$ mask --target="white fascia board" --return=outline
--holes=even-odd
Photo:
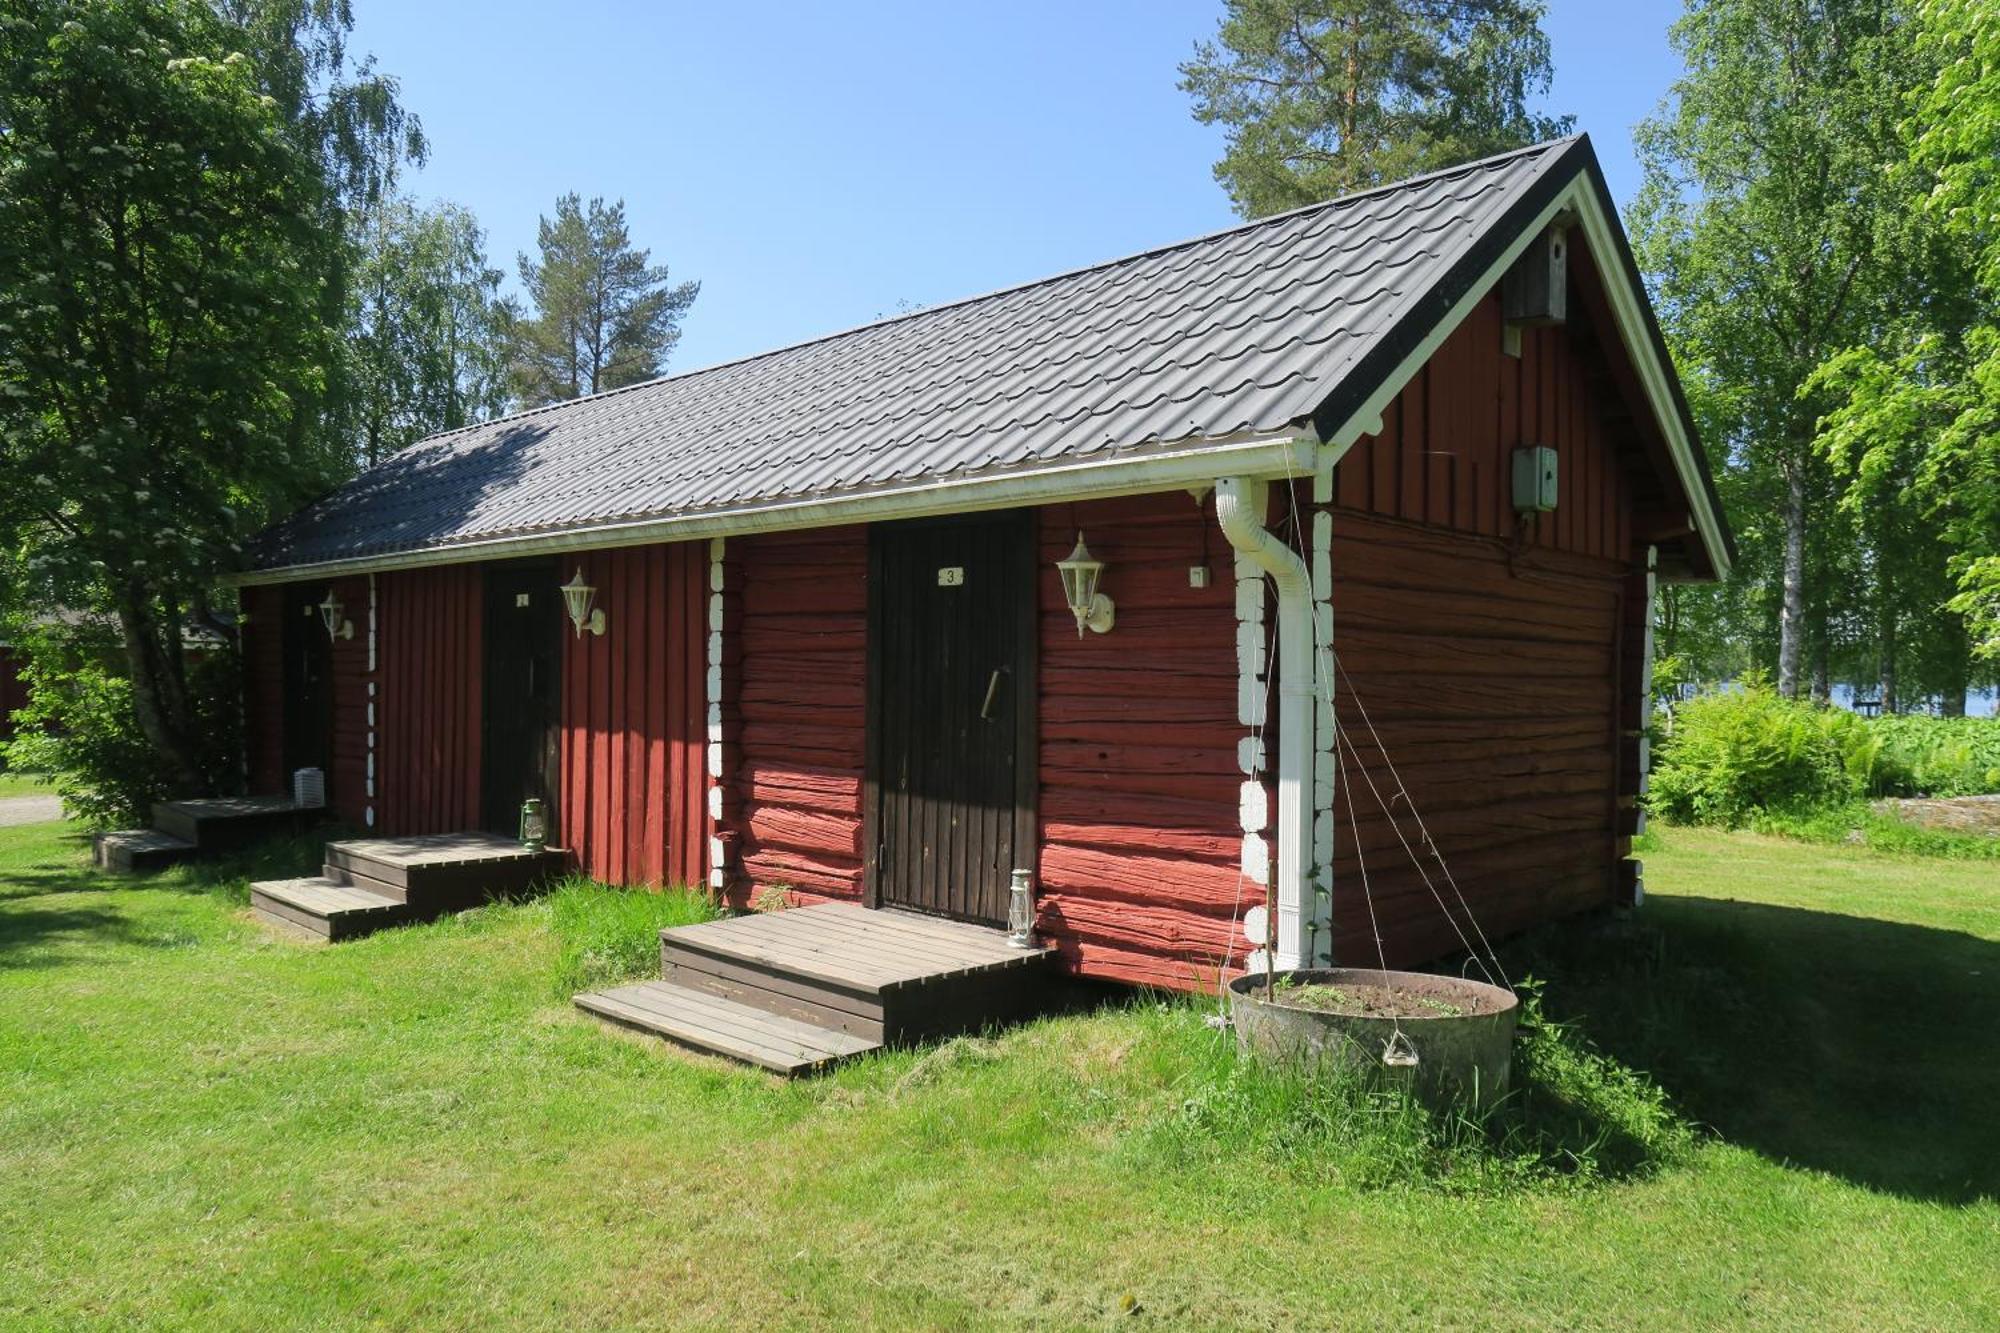
[[[1318,442],[1307,425],[1271,434],[1224,439],[1173,450],[1101,459],[1071,460],[1032,470],[977,477],[952,477],[826,498],[791,498],[702,511],[685,515],[588,526],[560,532],[498,538],[415,551],[297,565],[237,573],[226,581],[243,586],[526,556],[579,549],[599,549],[980,511],[1071,500],[1107,498],[1211,484],[1221,476],[1276,478],[1311,474]]]
[[[1532,243],[1560,215],[1573,212],[1589,243],[1588,249],[1612,309],[1622,342],[1638,372],[1654,418],[1666,439],[1677,476],[1687,496],[1699,535],[1719,578],[1727,576],[1732,563],[1721,537],[1722,527],[1683,425],[1671,387],[1674,371],[1657,357],[1637,295],[1615,263],[1618,248],[1610,219],[1605,215],[1587,176],[1579,173],[1512,242],[1385,380],[1330,436],[1330,442],[1345,449],[1359,438],[1382,430],[1382,413]]]

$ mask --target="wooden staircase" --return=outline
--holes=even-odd
[[[567,855],[557,850],[530,851],[511,839],[488,833],[467,832],[392,839],[347,840],[327,843],[321,875],[254,883],[251,887],[252,913],[270,923],[336,942],[406,922],[428,920],[503,896],[533,891],[566,865]]]
[[[93,858],[97,867],[116,873],[146,873],[184,861],[235,852],[266,838],[299,833],[324,816],[322,807],[302,807],[284,795],[206,798],[155,803],[152,809],[152,828],[101,832],[93,836]]]
[[[663,930],[662,979],[577,995],[575,1005],[605,1020],[790,1076],[809,1073],[885,1045],[947,1036],[1029,1016],[1051,998],[1053,949],[1014,949],[997,930],[896,910],[868,910],[852,904],[824,904]]]

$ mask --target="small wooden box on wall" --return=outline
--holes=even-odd
[[[1505,274],[1501,285],[1504,349],[1509,355],[1521,355],[1521,329],[1562,324],[1566,319],[1566,227],[1560,220],[1535,238]]]

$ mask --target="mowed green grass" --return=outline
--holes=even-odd
[[[1537,1176],[1516,1186],[1458,1189],[1454,1177],[1370,1186],[1222,1138],[1190,1152],[1188,1104],[1213,1092],[1220,1058],[1195,1006],[1134,1001],[1043,1021],[997,1038],[868,1059],[823,1080],[786,1084],[601,1028],[563,1003],[557,969],[570,966],[549,901],[505,905],[328,949],[270,937],[245,918],[242,875],[179,872],[144,882],[108,882],[85,869],[81,840],[63,825],[0,830],[0,1321],[19,1326],[377,1327],[1126,1326],[1991,1328],[2000,1323],[2000,877],[1987,865],[1897,859],[1737,835],[1671,830],[1647,857],[1648,907],[1632,924],[1567,928],[1514,947],[1512,963],[1548,975],[1548,1005],[1611,1054],[1652,1075],[1702,1129],[1697,1145],[1654,1169],[1586,1183]]]
[[[22,796],[34,796],[52,794],[54,789],[41,775],[0,770],[0,799]]]

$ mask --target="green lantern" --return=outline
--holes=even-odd
[[[544,802],[538,798],[528,798],[521,805],[519,841],[530,852],[540,852],[545,849],[547,833]]]

